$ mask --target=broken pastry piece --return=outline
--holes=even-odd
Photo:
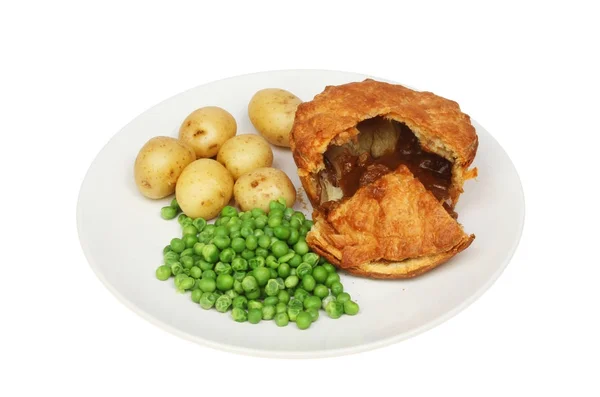
[[[469,246],[475,236],[466,234],[456,220],[454,209],[466,180],[477,175],[476,169],[469,169],[477,150],[477,136],[468,116],[460,111],[457,103],[426,92],[417,92],[404,87],[370,80],[328,87],[312,101],[299,105],[290,138],[291,146],[301,181],[313,206],[314,227],[307,237],[308,244],[332,263],[353,273],[374,278],[406,278],[421,274],[446,261]]]

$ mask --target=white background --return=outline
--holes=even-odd
[[[598,211],[597,207],[599,110],[598,14],[589,2],[444,2],[322,1],[169,2],[95,1],[3,2],[0,8],[0,87],[1,257],[0,396],[45,395],[57,391],[61,396],[116,395],[367,395],[454,395],[469,396],[518,395],[598,395],[600,289]],[[88,166],[110,137],[135,116],[158,102],[191,87],[220,78],[257,71],[291,68],[317,68],[353,71],[387,78],[450,97],[493,134],[510,155],[522,177],[527,202],[525,229],[519,249],[501,278],[482,298],[442,326],[399,344],[366,353],[330,359],[294,361],[252,358],[209,349],[178,338],[146,322],[118,302],[95,277],[79,248],[75,220],[76,196]]]

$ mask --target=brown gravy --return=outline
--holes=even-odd
[[[451,184],[452,170],[452,163],[438,155],[425,151],[420,145],[418,140],[414,134],[405,124],[393,121],[394,128],[400,133],[394,150],[389,150],[378,158],[374,158],[369,151],[356,155],[347,150],[336,156],[335,160],[338,172],[326,155],[325,160],[326,169],[322,172],[333,186],[341,188],[344,197],[352,197],[359,188],[369,184],[395,169],[402,164],[406,165],[409,169],[436,198],[444,203],[449,213],[453,215],[453,211],[445,204],[449,196],[448,190]],[[360,132],[361,126],[362,122],[356,126]]]

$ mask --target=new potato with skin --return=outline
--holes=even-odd
[[[242,175],[257,168],[270,167],[273,162],[273,152],[268,142],[260,136],[252,134],[238,135],[226,141],[221,148],[217,156],[217,160],[225,166],[231,173],[235,181]]]
[[[296,109],[300,103],[302,103],[301,99],[286,90],[274,88],[268,88],[256,92],[250,101],[248,108],[248,115],[253,125],[264,138],[270,143],[277,146],[290,147],[289,136],[291,130],[294,122]]]
[[[220,107],[212,106],[208,106],[196,110],[186,117],[181,126],[179,132],[179,139],[193,148],[197,158],[205,158],[214,157],[218,152],[222,145],[229,139],[236,135],[237,131],[237,124],[234,117],[228,112]]]
[[[278,200],[281,196],[285,199],[287,207],[292,207],[296,199],[296,191],[294,186],[288,176],[281,170],[274,168],[260,168],[242,175],[236,182],[234,188],[234,196],[237,203],[244,212],[256,208],[260,208],[269,213],[269,204],[271,200]]]
[[[217,216],[222,209],[228,204],[232,197],[234,181],[230,173],[223,165],[216,161],[211,159],[199,159],[188,165],[184,170],[180,176],[176,186],[176,198],[179,205],[183,212],[188,216],[192,218],[198,218],[211,219]]]
[[[176,139],[171,137],[159,136],[151,139],[142,147],[136,158],[134,166],[134,176],[136,185],[138,189],[145,197],[153,199],[160,199],[172,194],[175,190],[177,181],[179,177],[188,164],[192,163],[196,158],[195,154],[192,148]]]

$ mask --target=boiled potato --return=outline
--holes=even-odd
[[[236,182],[234,188],[234,196],[237,203],[244,212],[256,208],[260,208],[267,212],[269,211],[269,204],[271,200],[276,200],[282,197],[285,199],[287,207],[292,207],[296,199],[296,192],[294,186],[287,175],[283,171],[273,168],[260,168],[242,175]]]
[[[175,138],[159,136],[151,139],[142,147],[136,158],[134,168],[134,174],[135,182],[140,192],[146,197],[153,199],[160,199],[172,194],[175,190],[177,180],[185,167],[196,159],[193,149]]]
[[[234,182],[232,176],[223,165],[216,161],[211,159],[200,159],[193,162],[185,168],[177,182],[176,191],[176,198],[179,205],[183,212],[188,216],[192,218],[196,218],[201,217],[207,219],[211,219],[217,216],[222,209],[228,204],[232,196]]]
[[[296,109],[302,101],[293,94],[282,89],[269,88],[258,91],[252,98],[248,107],[248,114],[251,121],[254,126],[263,137],[270,143],[277,146],[290,147],[289,134],[292,128],[294,121]]]
[[[198,109],[191,113],[183,122],[179,131],[179,139],[193,148],[197,158],[207,158],[215,156],[218,152],[223,143],[235,135],[237,131],[237,125],[233,116],[222,108],[211,106]]]
[[[245,134],[236,136],[226,141],[218,152],[217,160],[225,166],[231,173],[235,181],[242,175],[257,168],[270,167],[273,162],[273,152],[271,147],[265,139],[257,135],[251,134]]]

